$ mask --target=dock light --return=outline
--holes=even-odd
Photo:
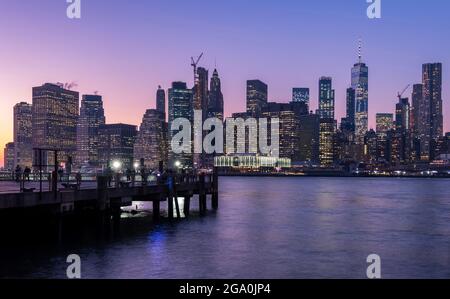
[[[116,160],[112,162],[112,165],[113,169],[117,170],[121,170],[119,169],[123,166],[122,165],[121,161],[117,160]]]

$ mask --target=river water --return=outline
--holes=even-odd
[[[37,223],[19,231],[14,227],[2,227],[10,233],[2,237],[0,253],[0,276],[20,278],[66,278],[66,256],[77,253],[81,259],[82,278],[366,278],[367,260],[369,254],[378,254],[381,259],[382,278],[450,278],[450,179],[344,178],[220,177],[219,208],[217,212],[209,210],[206,217],[200,217],[194,212],[199,209],[197,199],[192,202],[194,213],[190,219],[153,225],[146,203],[135,203],[141,212],[136,215],[124,214],[119,223],[105,223],[98,220],[79,220],[43,228]]]

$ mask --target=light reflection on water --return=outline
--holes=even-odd
[[[65,277],[65,257],[71,253],[78,253],[82,259],[82,274],[84,278],[365,278],[367,255],[375,253],[382,257],[382,274],[384,278],[450,278],[450,199],[448,188],[450,180],[366,178],[357,179],[339,178],[227,178],[220,178],[219,210],[201,218],[195,213],[189,220],[153,225],[149,213],[143,213],[122,219],[120,225],[108,229],[76,224],[64,231],[64,239],[59,242],[45,241],[14,249],[4,245],[3,250],[10,250],[9,259],[1,258],[0,276],[17,277]],[[198,209],[198,200],[191,202],[194,212]],[[150,207],[144,203],[136,203],[141,210]]]

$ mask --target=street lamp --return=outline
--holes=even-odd
[[[112,162],[112,166],[114,170],[118,171],[120,170],[122,166],[122,162],[118,160],[116,160]]]
[[[181,162],[180,161],[176,161],[175,163],[175,167],[180,168],[181,166]]]

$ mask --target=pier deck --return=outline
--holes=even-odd
[[[189,214],[190,199],[195,195],[199,195],[199,204],[200,214],[204,214],[206,210],[206,203],[207,195],[211,195],[211,204],[214,209],[218,209],[218,175],[214,174],[190,175],[177,175],[172,178],[172,183],[163,182],[148,184],[144,184],[140,182],[113,183],[113,187],[108,187],[108,179],[104,177],[98,177],[96,182],[83,182],[79,188],[65,188],[62,183],[58,183],[56,190],[48,190],[52,187],[48,183],[43,185],[43,192],[39,188],[39,182],[25,182],[25,187],[29,192],[21,192],[19,183],[13,182],[0,182],[0,212],[5,212],[30,209],[45,210],[63,214],[88,209],[94,209],[100,211],[119,211],[121,207],[130,206],[133,201],[144,201],[153,202],[153,214],[155,219],[160,218],[160,202],[168,200],[168,217],[172,218],[176,210],[176,216],[180,217],[177,197],[183,197],[185,204],[184,208],[185,214]]]

